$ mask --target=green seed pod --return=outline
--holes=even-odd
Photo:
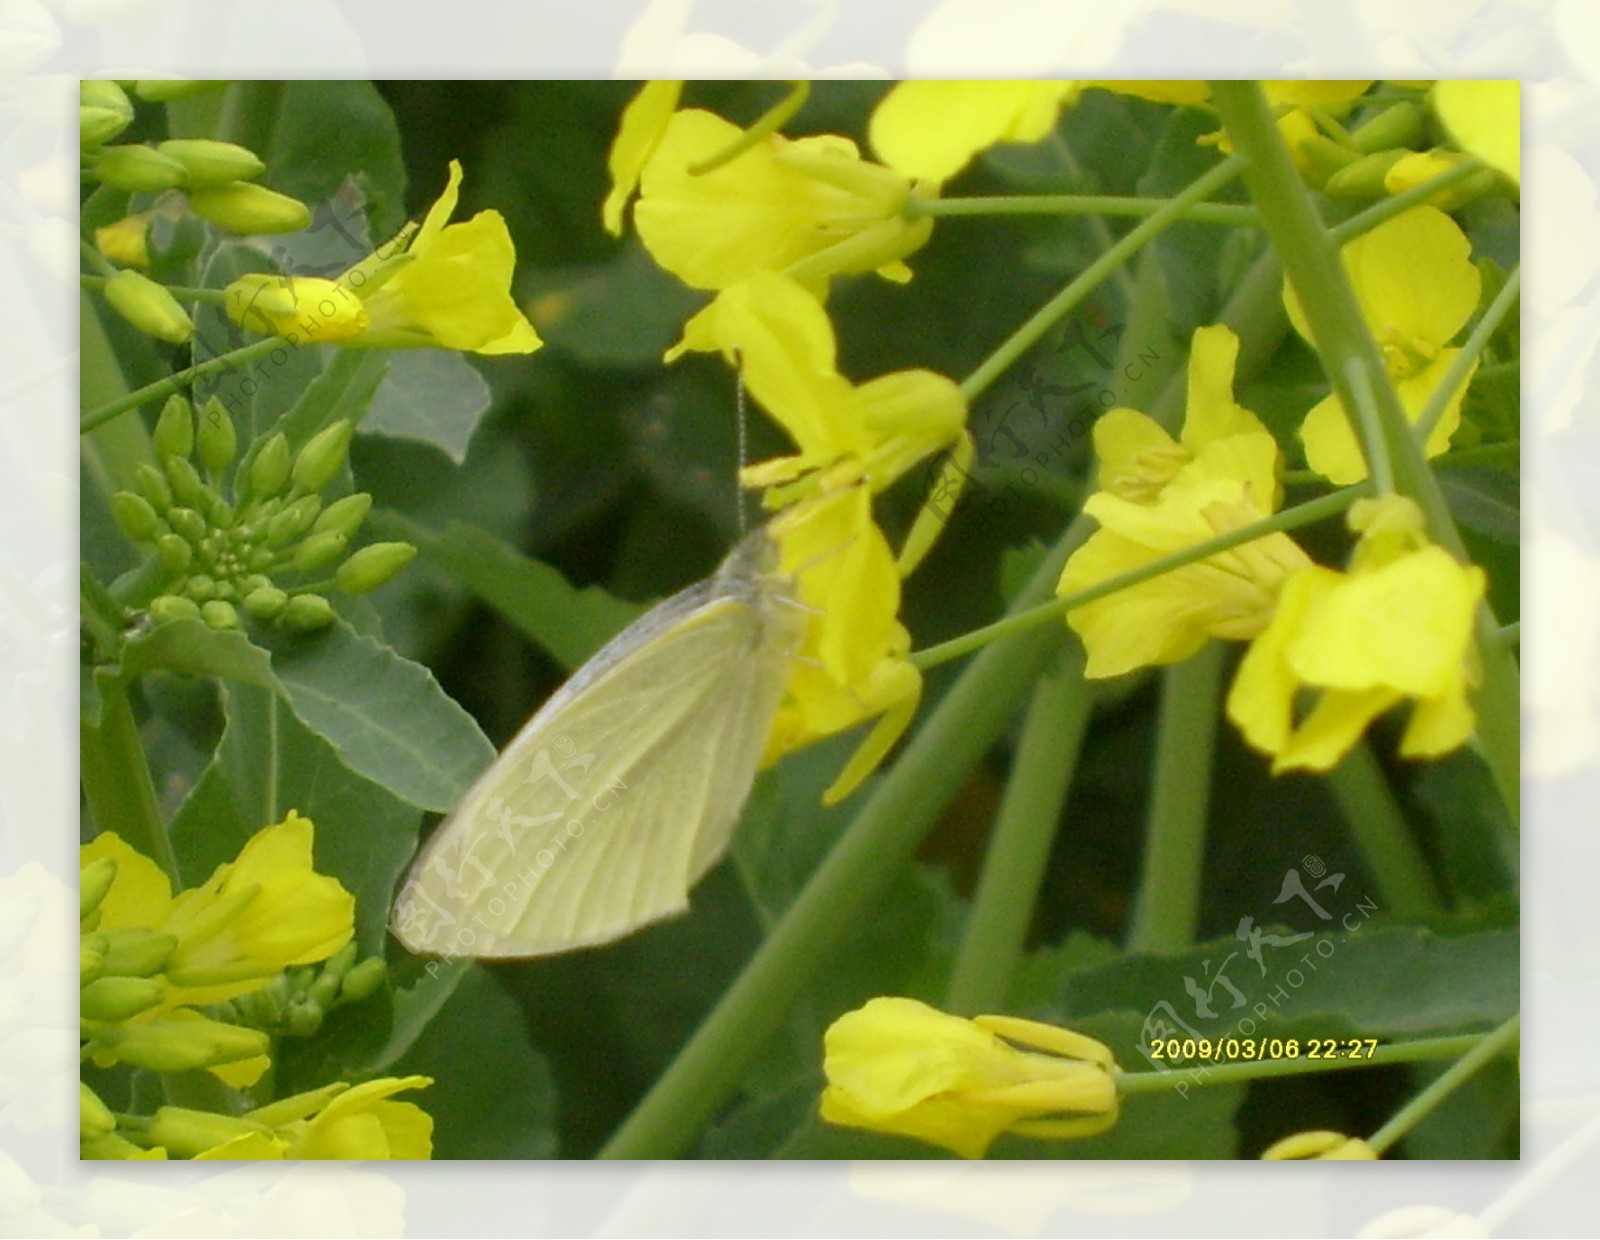
[[[190,598],[174,595],[161,595],[152,600],[147,609],[152,618],[159,624],[182,619],[197,619],[200,614],[198,605]]]
[[[351,969],[343,978],[339,995],[339,1003],[357,1003],[379,989],[387,978],[387,968],[383,958],[375,956],[362,961]]]
[[[136,487],[158,513],[165,514],[173,505],[173,495],[169,484],[163,474],[149,463],[142,463],[135,467],[134,478]]]
[[[175,575],[187,572],[193,564],[194,551],[190,543],[175,533],[165,533],[157,539],[156,546],[163,565],[169,572]]]
[[[80,870],[80,920],[98,909],[117,873],[117,865],[114,858],[107,856],[98,859]]]
[[[185,172],[182,188],[196,189],[220,186],[239,180],[251,180],[265,170],[265,163],[253,152],[237,144],[207,139],[173,139],[159,143],[156,150],[182,164]]]
[[[279,432],[271,436],[260,446],[251,463],[249,472],[250,494],[257,498],[265,498],[277,495],[288,481],[291,469],[292,459],[287,438],[283,433]]]
[[[354,537],[372,506],[372,497],[369,493],[359,492],[344,497],[331,504],[318,518],[311,528],[312,534],[339,533],[349,538]]]
[[[370,545],[361,549],[339,566],[335,578],[338,589],[349,594],[361,594],[372,590],[390,580],[406,567],[416,555],[417,547],[405,542],[384,542]]]
[[[236,610],[231,603],[220,599],[213,599],[201,605],[200,612],[202,620],[212,629],[222,631],[240,628],[240,621]]]
[[[202,573],[191,577],[185,587],[185,595],[197,603],[206,603],[215,597],[216,583],[212,577]]]
[[[295,459],[292,475],[294,481],[304,492],[319,492],[335,477],[345,460],[354,428],[349,420],[341,419],[321,431],[305,444]]]
[[[164,463],[166,475],[172,486],[173,493],[179,503],[192,508],[200,508],[202,497],[210,493],[192,463],[185,457],[167,457]]]
[[[165,404],[159,416],[153,435],[154,446],[160,454],[187,458],[192,454],[194,445],[194,414],[191,405],[183,396],[174,394]]]
[[[296,630],[307,632],[324,627],[333,621],[335,614],[331,605],[325,597],[317,594],[300,594],[291,598],[283,613],[283,623]]]
[[[271,547],[282,547],[298,539],[311,528],[321,510],[321,499],[316,495],[306,495],[288,505],[268,522],[266,534],[266,544]]]
[[[200,459],[205,468],[214,476],[221,473],[234,459],[237,443],[234,425],[220,399],[214,396],[207,401],[198,418],[197,440]]]
[[[124,269],[109,278],[103,290],[108,302],[128,322],[145,334],[172,344],[184,343],[192,337],[194,330],[193,322],[172,294],[163,286],[134,270]]]
[[[94,175],[105,184],[131,192],[156,192],[178,186],[184,177],[183,165],[145,145],[120,145],[101,148],[94,165]]]
[[[295,567],[304,573],[316,572],[330,567],[342,557],[348,545],[348,540],[343,535],[330,533],[313,536],[301,543],[295,553],[293,561]]]
[[[123,534],[131,540],[138,542],[153,542],[165,532],[165,526],[150,503],[143,496],[130,492],[116,492],[111,496],[110,503],[112,514]]]
[[[198,548],[209,531],[209,527],[199,513],[188,507],[173,507],[166,513],[167,521],[174,531]]]
[[[97,146],[113,138],[128,126],[134,118],[134,107],[124,91],[116,82],[107,80],[85,80],[80,82],[80,145],[85,148]]]
[[[236,181],[226,185],[189,192],[190,207],[199,217],[228,230],[242,235],[298,232],[308,226],[312,214],[305,204],[293,198],[247,181]],[[182,165],[170,160],[181,173]]]
[[[107,944],[102,963],[102,974],[110,976],[126,976],[145,977],[152,976],[163,969],[177,944],[176,936],[141,928],[127,928],[105,932]]]
[[[289,600],[287,592],[269,585],[254,589],[245,595],[242,605],[245,612],[255,621],[265,623],[273,620],[282,614]]]
[[[151,978],[116,976],[103,976],[80,989],[80,1017],[84,1019],[113,1022],[126,1020],[159,1004],[163,998],[164,986],[161,981]]]
[[[97,1139],[115,1131],[116,1119],[95,1092],[86,1084],[80,1081],[80,1141]]]
[[[1355,130],[1350,136],[1355,149],[1363,154],[1403,147],[1410,148],[1424,135],[1427,111],[1420,103],[1403,101],[1392,105]]]

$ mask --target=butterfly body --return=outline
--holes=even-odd
[[[474,957],[538,956],[604,943],[687,908],[689,888],[724,854],[755,776],[807,620],[789,579],[773,572],[774,548],[762,530],[739,543],[713,576],[663,601],[607,644],[540,708],[428,840],[395,904],[391,923],[402,943],[417,953]]]

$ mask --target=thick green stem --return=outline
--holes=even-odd
[[[679,1156],[736,1090],[745,1069],[786,1018],[792,1003],[850,934],[871,916],[872,899],[907,863],[932,822],[1010,719],[1017,686],[1032,682],[1062,639],[1060,631],[1040,630],[991,646],[966,669],[934,710],[769,937],[657,1083],[600,1153],[605,1158],[658,1158]],[[1088,534],[1087,522],[1075,521],[1045,558],[1015,605],[1026,608],[1048,595],[1068,555]]]
[[[1440,911],[1443,902],[1435,880],[1382,769],[1365,741],[1355,745],[1329,776],[1329,785],[1366,865],[1375,880],[1387,911],[1408,919],[1422,918]]]
[[[1083,679],[1081,650],[1065,647],[1055,668],[1037,682],[1022,730],[946,994],[945,1008],[962,1015],[1003,1009],[1021,955],[1094,702],[1094,691]]]
[[[106,674],[97,680],[101,702],[98,726],[84,720],[80,726],[80,777],[89,812],[98,832],[114,831],[133,848],[157,862],[176,886],[179,880],[177,861],[160,814],[153,784],[124,681]]]
[[[1216,732],[1220,716],[1219,698],[1225,648],[1214,642],[1190,659],[1165,670],[1142,874],[1128,941],[1128,951],[1174,952],[1193,943],[1198,922]]]
[[[910,217],[927,216],[947,217],[1013,215],[1148,217],[1168,206],[1171,199],[1062,194],[1054,195],[975,197],[932,199],[914,198],[906,205],[905,214]],[[1180,217],[1184,221],[1238,227],[1257,226],[1260,218],[1253,207],[1233,204],[1199,203],[1187,208]]]

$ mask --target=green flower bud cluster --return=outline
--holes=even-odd
[[[371,506],[371,496],[361,491],[325,504],[322,493],[342,470],[354,425],[343,419],[322,430],[295,452],[281,431],[262,438],[233,466],[238,447],[236,429],[220,401],[213,397],[197,416],[187,400],[174,395],[160,413],[152,438],[158,464],[141,464],[134,473],[134,490],[114,493],[109,504],[117,523],[130,540],[153,546],[168,579],[147,609],[157,623],[194,617],[219,630],[239,628],[245,621],[306,632],[329,624],[335,613],[323,590],[330,586],[345,594],[365,593],[391,579],[414,558],[416,547],[398,542],[373,544],[346,555]],[[222,494],[231,467],[230,498]]]
[[[80,147],[87,172],[101,183],[134,193],[157,193],[176,189],[186,192],[191,210],[201,218],[238,234],[297,232],[310,223],[310,210],[302,201],[254,183],[266,166],[254,152],[238,144],[208,139],[175,138],[155,144],[106,145],[132,123],[135,108],[122,87],[115,81],[86,81],[80,84]],[[181,86],[207,88],[209,83],[140,83],[135,92],[145,99],[169,99],[183,97],[173,89]]]
[[[1307,181],[1333,198],[1371,201],[1390,196],[1441,173],[1468,157],[1456,151],[1423,148],[1429,140],[1428,115],[1422,104],[1403,100],[1386,108],[1352,132],[1333,138],[1319,133],[1299,140],[1297,150]],[[1497,189],[1494,172],[1484,169],[1446,189],[1433,204],[1450,211]]]
[[[353,941],[320,965],[305,965],[288,968],[266,986],[214,1008],[220,1019],[273,1034],[304,1037],[316,1033],[331,1010],[364,1000],[380,988],[387,979],[387,966],[380,956],[357,961],[357,946]]]

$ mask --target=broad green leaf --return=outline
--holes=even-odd
[[[576,669],[602,645],[640,614],[641,609],[593,587],[575,588],[556,569],[524,555],[487,532],[470,525],[452,522],[440,534],[390,513],[384,519],[406,539],[418,546],[423,557],[467,586],[565,668]]]
[[[1516,473],[1480,466],[1452,466],[1438,471],[1439,483],[1453,516],[1463,525],[1497,543],[1519,546],[1521,537],[1520,504],[1520,485]]]
[[[662,270],[636,242],[631,242],[614,258],[603,264],[541,276],[528,282],[529,298],[541,311],[538,330],[548,346],[568,354],[584,365],[639,369],[658,368],[662,354],[678,340],[686,320],[705,299]]]
[[[394,990],[393,1021],[387,1041],[363,1067],[366,1072],[381,1073],[407,1053],[453,995],[464,977],[472,968],[472,962],[463,958],[448,961],[430,960],[420,965],[416,979],[408,986]]]
[[[356,898],[356,934],[364,956],[382,951],[389,904],[396,881],[414,849],[420,816],[416,809],[347,769],[331,746],[304,726],[281,697],[255,686],[223,684],[222,694],[226,725],[213,760],[178,810],[169,829],[187,882],[201,883],[218,865],[233,859],[243,845],[264,827],[282,821],[290,809],[314,822],[316,870],[337,878]]]
[[[458,353],[437,349],[397,350],[390,359],[388,369],[361,424],[362,432],[416,440],[439,448],[458,466],[464,461],[473,433],[492,402],[489,387],[477,370]]]
[[[405,1055],[389,1069],[391,1075],[423,1074],[434,1078],[433,1086],[406,1097],[434,1117],[434,1159],[547,1158],[557,1154],[556,1092],[548,1063],[529,1040],[523,1012],[488,971],[469,968],[451,998]]]
[[[274,690],[278,687],[269,652],[254,644],[239,630],[216,631],[198,619],[180,619],[161,624],[148,631],[128,639],[122,647],[121,665],[125,675],[136,676],[155,671],[164,671],[193,676],[214,676]]]
[[[276,648],[272,664],[292,709],[308,727],[330,743],[346,766],[416,807],[442,812],[454,806],[475,778],[493,759],[495,751],[469,714],[443,692],[431,672],[371,638],[359,636],[341,621],[312,638]]]

